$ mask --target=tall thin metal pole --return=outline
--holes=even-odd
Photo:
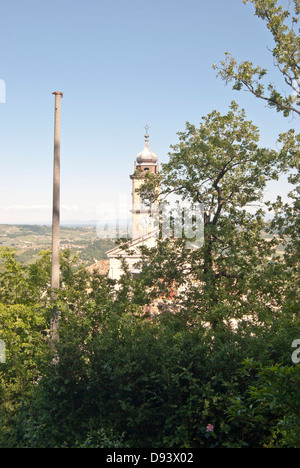
[[[59,260],[60,240],[60,114],[61,98],[64,94],[60,92],[53,92],[55,98],[54,147],[54,157],[53,180],[53,203],[52,226],[52,259],[51,282],[51,302],[54,302],[57,298],[57,293],[60,283],[60,264]],[[59,312],[58,307],[54,305],[52,311],[50,330],[51,347],[53,350],[59,339],[58,331],[59,327]]]

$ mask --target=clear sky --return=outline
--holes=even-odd
[[[98,204],[132,193],[130,179],[136,154],[144,148],[144,127],[147,122],[150,127],[150,148],[158,155],[160,162],[167,162],[170,146],[178,141],[177,132],[184,131],[186,120],[198,126],[202,117],[215,109],[225,114],[233,98],[246,110],[247,117],[260,127],[262,145],[276,148],[277,137],[280,132],[295,126],[295,120],[286,119],[246,92],[235,92],[220,79],[212,68],[213,63],[223,59],[225,51],[230,51],[238,61],[249,60],[272,71],[271,78],[278,82],[271,55],[267,48],[273,46],[272,38],[263,21],[255,17],[253,5],[243,5],[242,0],[12,0],[2,3],[0,10],[1,25],[0,30],[1,57],[0,66],[0,102],[4,84],[6,88],[6,103],[0,103],[0,147],[1,169],[0,202],[0,223],[51,223],[54,108],[53,90],[64,92],[61,110],[61,188],[62,222],[96,220]],[[281,181],[270,186],[266,197],[271,198],[287,191],[286,185]]]

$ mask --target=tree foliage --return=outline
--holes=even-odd
[[[300,447],[299,420],[299,364],[291,365],[292,344],[300,333],[299,310],[299,146],[300,140],[294,129],[279,136],[280,149],[276,151],[260,147],[258,128],[246,118],[246,113],[233,101],[225,116],[214,110],[204,118],[198,128],[188,122],[157,178],[149,174],[141,191],[145,198],[153,200],[160,184],[161,199],[176,194],[188,205],[203,204],[204,244],[196,249],[187,248],[186,237],[161,239],[154,249],[142,248],[142,273],[134,279],[124,263],[124,273],[118,283],[83,268],[76,255],[67,250],[60,254],[61,282],[57,302],[60,312],[59,342],[54,356],[49,345],[51,253],[42,251],[34,264],[27,266],[17,261],[14,250],[1,248],[0,289],[0,338],[6,344],[6,362],[0,364],[0,447],[46,447],[117,448],[122,447],[195,448],[246,448]],[[287,12],[276,0],[253,0],[256,14],[265,21],[274,38],[273,58],[287,85],[294,91],[294,81],[299,79],[299,37],[296,32],[300,6],[298,0],[293,1],[294,13]],[[246,61],[240,65],[228,54],[219,71],[223,78],[234,83],[235,90],[245,87],[284,115],[299,114],[298,103],[290,96],[282,96],[272,84],[266,89],[262,83],[267,71]],[[294,187],[286,204],[279,198],[263,205],[262,195],[267,183],[286,173]],[[154,302],[161,312],[154,316],[148,312]],[[266,220],[267,209],[275,214],[270,222]],[[173,230],[183,220],[172,219]]]
[[[225,60],[220,65],[214,64],[214,68],[218,71],[218,75],[228,83],[233,82],[233,89],[240,91],[244,88],[260,99],[265,100],[270,108],[274,108],[285,116],[292,114],[300,115],[300,42],[298,25],[299,21],[300,5],[298,0],[294,0],[289,3],[291,10],[285,9],[278,0],[250,0],[255,6],[255,15],[265,21],[267,26],[273,37],[274,45],[272,53],[275,65],[280,72],[282,76],[284,83],[291,92],[287,96],[271,83],[266,86],[264,79],[266,78],[268,71],[260,66],[255,66],[251,61],[243,61],[239,64],[229,52],[226,53]],[[249,0],[242,0],[246,4]]]
[[[272,229],[264,217],[269,206],[263,204],[263,192],[268,181],[278,179],[279,175],[290,170],[290,152],[270,150],[259,146],[259,133],[257,127],[247,120],[244,112],[233,102],[228,113],[224,116],[215,111],[204,118],[199,128],[187,123],[186,132],[179,133],[179,143],[173,147],[168,164],[163,164],[160,179],[155,182],[161,186],[161,196],[168,196],[175,193],[191,204],[197,202],[203,204],[204,233],[203,247],[188,251],[183,240],[170,239],[160,242],[156,248],[144,252],[151,256],[151,262],[141,275],[153,289],[154,294],[159,295],[162,291],[157,289],[157,279],[163,278],[162,288],[166,294],[174,283],[180,292],[177,297],[178,307],[211,326],[228,325],[234,320],[251,320],[261,325],[276,314],[276,310],[281,310],[283,298],[294,280],[282,260],[279,247],[288,232],[279,237],[275,231],[276,219],[271,223]],[[155,181],[150,179],[142,189],[149,198]]]

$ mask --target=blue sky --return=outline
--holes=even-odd
[[[0,223],[51,223],[54,104],[53,91],[62,91],[64,95],[61,110],[61,187],[62,222],[96,220],[98,204],[131,193],[130,179],[136,154],[144,148],[144,127],[147,121],[150,127],[150,148],[157,154],[161,162],[167,162],[170,146],[178,141],[177,132],[184,131],[186,120],[198,126],[202,117],[215,109],[225,114],[233,98],[246,110],[247,117],[260,127],[262,145],[276,148],[278,133],[295,126],[295,122],[265,107],[264,103],[245,92],[235,92],[220,79],[212,68],[213,63],[223,59],[225,51],[230,51],[238,61],[249,60],[270,70],[270,80],[281,83],[267,47],[272,47],[272,38],[264,23],[254,16],[254,5],[244,5],[241,0],[11,0],[2,3],[0,11],[1,22],[0,33],[1,52],[0,79],[6,86],[6,103],[0,103],[0,147],[1,169],[0,202]],[[267,199],[288,191],[284,180],[269,186]]]

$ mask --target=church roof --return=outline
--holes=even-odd
[[[104,275],[108,274],[110,266],[110,262],[109,258],[107,261],[106,259],[104,260],[96,261],[94,264],[88,267],[87,266],[87,271],[92,274],[93,273]]]
[[[152,246],[153,241],[155,243],[159,235],[159,230],[157,229],[152,232],[138,238],[134,240],[131,240],[128,245],[128,249],[132,249],[133,248],[137,256],[140,257],[140,253],[137,249],[142,245],[146,245],[148,244],[149,240],[152,244],[147,246]],[[128,252],[120,247],[121,246],[117,246],[112,249],[106,252],[107,257],[110,258],[115,257],[119,257],[121,256],[126,257],[128,256]],[[130,256],[134,257],[132,250]]]
[[[145,138],[145,146],[143,150],[137,154],[136,161],[139,164],[156,164],[158,158],[156,154],[150,150],[149,145],[149,137],[148,133],[146,133]],[[150,127],[145,127],[148,128]]]

